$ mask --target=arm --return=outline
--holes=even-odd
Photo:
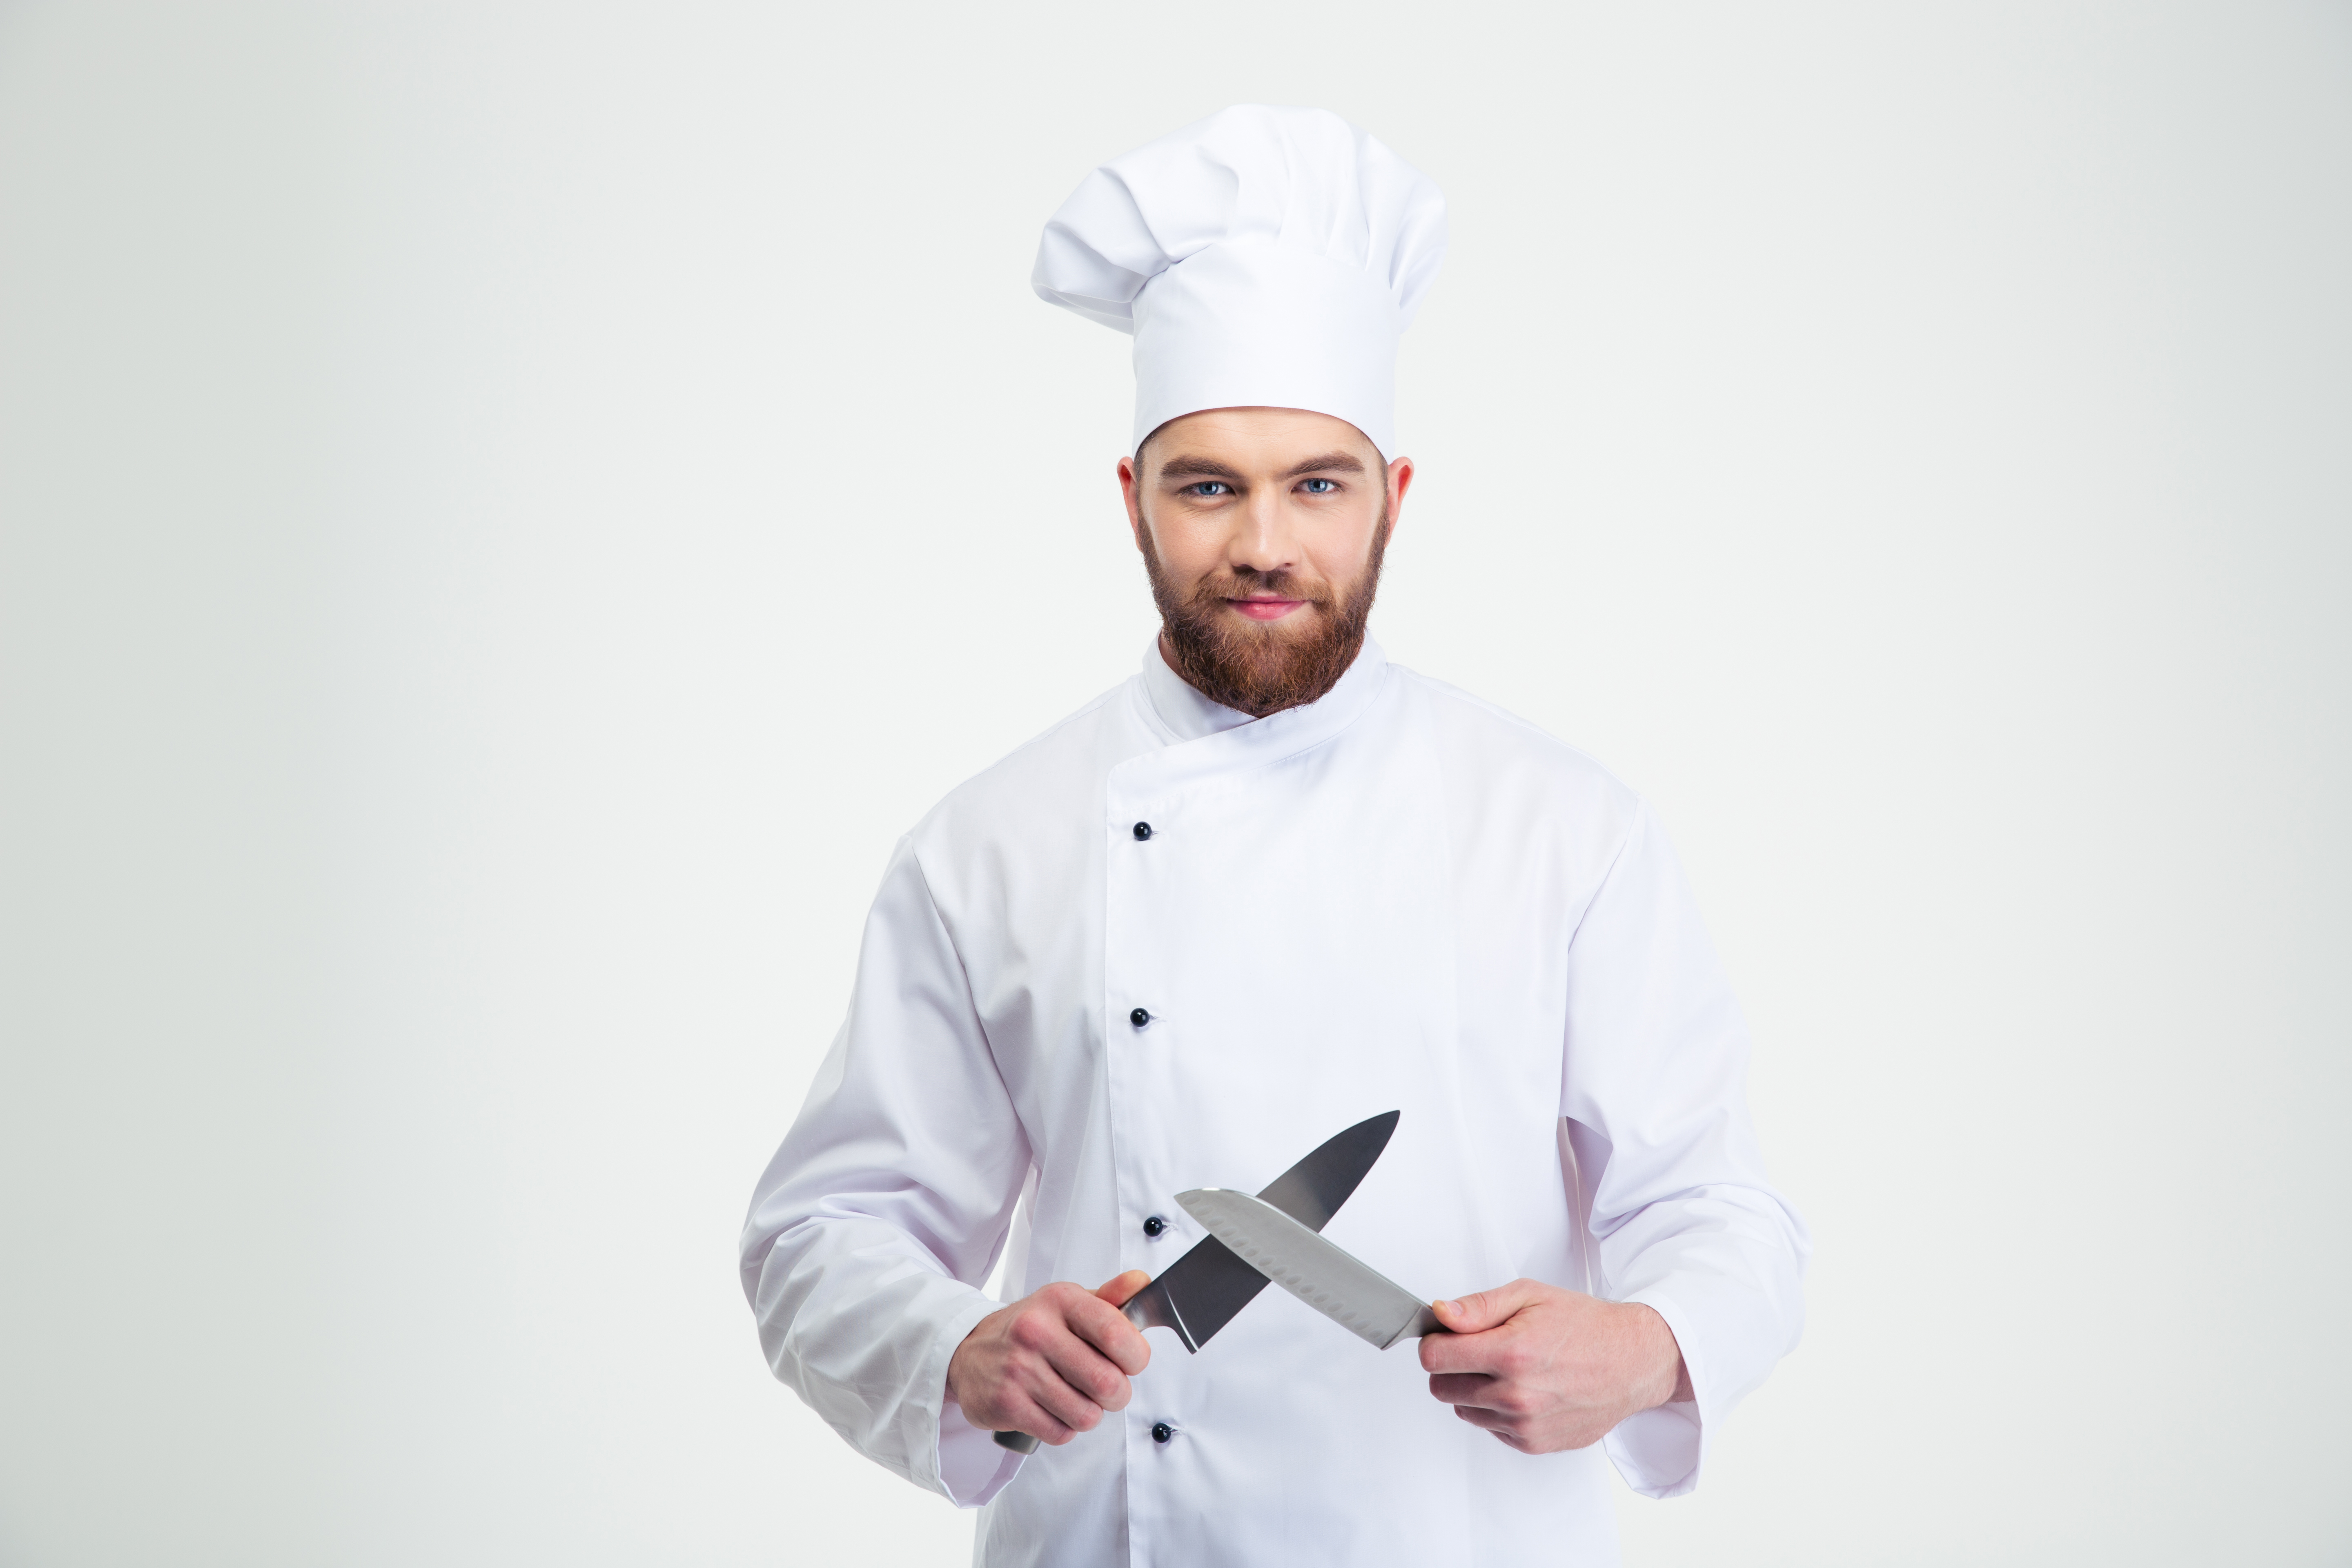
[[[994,1264],[1031,1160],[1030,1145],[984,1038],[963,972],[909,845],[899,845],[866,922],[850,1010],[796,1121],[758,1185],[742,1238],[741,1273],[772,1369],[854,1447],[903,1477],[967,1505],[983,1501],[1008,1479],[1020,1463],[946,1401],[949,1361],[971,1331],[999,1306],[979,1288]]]
[[[1591,1200],[1601,1299],[1526,1280],[1465,1299],[1442,1319],[1460,1335],[1423,1341],[1433,1394],[1506,1440],[1534,1451],[1582,1446],[1602,1436],[1630,1487],[1649,1496],[1674,1496],[1696,1487],[1706,1434],[1795,1342],[1801,1322],[1801,1279],[1809,1245],[1801,1219],[1767,1183],[1744,1100],[1748,1036],[1673,853],[1643,807],[1570,942],[1562,1105]]]

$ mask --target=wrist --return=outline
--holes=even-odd
[[[989,1320],[984,1318],[965,1333],[950,1355],[946,1371],[944,1396],[947,1403],[961,1407],[963,1404],[959,1385],[961,1374],[969,1369],[970,1357],[982,1327]]]
[[[1642,1373],[1633,1389],[1636,1412],[1693,1398],[1686,1364],[1671,1327],[1655,1309],[1639,1302],[1626,1304],[1629,1310],[1639,1314],[1642,1343]]]

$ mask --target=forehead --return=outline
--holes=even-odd
[[[1147,438],[1140,455],[1148,475],[1180,457],[1246,473],[1286,471],[1303,460],[1335,452],[1353,454],[1369,472],[1385,468],[1376,447],[1351,424],[1328,415],[1290,408],[1250,407],[1208,410],[1185,416],[1161,426]]]

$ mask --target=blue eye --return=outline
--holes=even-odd
[[[1320,478],[1313,478],[1306,480],[1303,485],[1308,493],[1319,495],[1332,493],[1338,489],[1337,483],[1328,479]]]
[[[1228,492],[1229,487],[1223,481],[1202,481],[1186,488],[1192,493],[1205,497]]]

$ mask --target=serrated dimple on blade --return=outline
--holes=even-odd
[[[1434,1319],[1425,1302],[1281,1211],[1249,1194],[1211,1188],[1179,1194],[1179,1203],[1242,1259],[1376,1348],[1385,1349],[1402,1339],[1434,1329]]]

